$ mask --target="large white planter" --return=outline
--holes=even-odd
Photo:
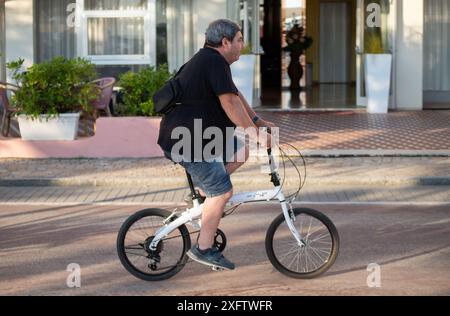
[[[59,117],[47,119],[45,115],[41,115],[39,119],[32,120],[31,118],[25,115],[20,115],[18,119],[21,136],[23,140],[31,140],[36,141],[65,140],[63,141],[75,140],[76,136],[77,136],[80,113],[76,113],[72,114],[60,114]]]
[[[231,68],[233,80],[236,86],[251,106],[253,102],[254,96],[254,84],[256,61],[256,55],[242,55],[239,60],[231,65]]]
[[[365,78],[366,92],[368,100],[368,104],[367,109],[368,113],[388,113],[391,75],[392,59],[392,54],[367,54],[365,57]]]

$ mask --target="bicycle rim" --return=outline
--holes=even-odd
[[[287,224],[283,215],[275,219],[268,231],[266,239],[266,247],[267,253],[271,262],[277,270],[288,276],[296,278],[311,278],[319,276],[328,270],[333,264],[337,258],[339,246],[339,237],[336,229],[332,222],[323,214],[314,210],[308,209],[294,209],[295,220],[294,225],[296,229],[300,234],[304,245],[300,245],[294,237]]]
[[[149,251],[149,246],[156,233],[156,231],[164,225],[163,221],[171,214],[167,210],[150,209],[139,212],[132,216],[125,222],[120,230],[117,241],[117,248],[120,260],[124,266],[130,273],[139,278],[148,281],[155,281],[167,279],[178,273],[183,268],[187,261],[185,254],[190,247],[190,239],[188,230],[185,226],[181,226],[163,239],[158,245],[156,253]]]

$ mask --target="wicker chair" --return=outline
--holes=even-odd
[[[108,116],[112,116],[109,105],[112,97],[113,92],[113,88],[116,81],[116,79],[112,77],[104,77],[92,82],[97,85],[101,92],[99,99],[93,103],[94,113],[94,117],[97,118],[99,114],[99,111],[105,111]]]
[[[13,93],[19,89],[19,87],[15,85],[8,83],[4,82],[0,82],[0,101],[3,107],[3,113],[1,125],[1,135],[7,137],[9,134],[11,118],[17,111],[17,109],[11,106],[8,95],[8,91],[11,91]]]

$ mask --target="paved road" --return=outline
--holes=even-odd
[[[334,221],[340,233],[341,249],[338,259],[330,271],[322,277],[314,280],[294,280],[281,275],[270,264],[264,251],[264,240],[266,229],[278,212],[273,205],[263,204],[244,207],[234,215],[225,219],[221,227],[227,234],[230,243],[225,254],[237,264],[237,270],[228,272],[216,272],[196,263],[189,263],[183,271],[170,280],[156,283],[147,283],[134,278],[123,269],[116,255],[115,240],[119,227],[126,217],[138,210],[140,206],[98,205],[59,206],[55,205],[39,206],[0,205],[0,295],[335,295],[450,295],[450,210],[447,206],[333,205],[313,206],[320,209]],[[81,265],[81,288],[69,289],[65,283],[69,273],[66,269],[71,262]],[[372,262],[381,266],[381,288],[371,288],[367,286],[368,271],[367,267]]]
[[[190,192],[185,186],[175,187],[113,187],[5,187],[0,187],[0,205],[9,205],[13,204],[20,205],[71,205],[75,204],[118,205],[166,204],[179,205]],[[358,203],[378,204],[382,202],[394,204],[415,204],[430,205],[445,204],[450,205],[450,186],[414,186],[352,185],[308,185],[303,188],[298,197],[298,201],[323,204],[341,203],[346,204]],[[246,192],[264,189],[274,189],[270,186],[254,185],[252,186],[236,186],[235,192]],[[283,192],[288,196],[296,191],[298,187],[292,186],[284,186]]]

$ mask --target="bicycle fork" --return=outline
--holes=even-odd
[[[299,247],[305,247],[306,245],[305,241],[302,238],[300,234],[295,227],[294,223],[295,219],[295,215],[293,212],[291,204],[286,201],[283,193],[281,192],[280,192],[277,197],[280,202],[285,220],[287,224],[289,229],[296,240]]]

